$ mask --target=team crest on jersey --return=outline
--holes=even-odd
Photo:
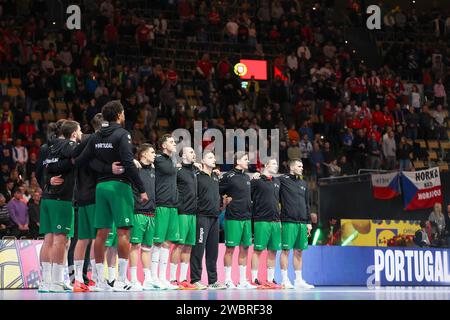
[[[274,183],[274,187],[276,188],[280,188],[280,185],[276,183]]]

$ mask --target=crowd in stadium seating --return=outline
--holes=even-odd
[[[355,174],[360,169],[413,169],[412,160],[428,160],[427,150],[412,142],[420,140],[448,142],[448,93],[450,89],[449,19],[442,14],[406,12],[406,17],[414,17],[414,25],[407,24],[404,28],[413,38],[418,26],[434,25],[436,34],[426,41],[419,43],[398,42],[384,47],[385,65],[378,70],[372,70],[355,57],[345,35],[345,24],[334,21],[334,1],[324,0],[311,3],[297,0],[273,1],[222,1],[202,0],[154,1],[150,17],[120,1],[87,1],[83,9],[83,25],[81,30],[56,29],[46,17],[45,1],[16,1],[2,0],[0,4],[0,66],[6,72],[1,74],[0,149],[2,155],[0,190],[12,211],[25,209],[18,201],[27,203],[29,210],[39,202],[39,187],[34,176],[34,170],[40,145],[47,140],[46,129],[49,122],[61,118],[73,119],[81,123],[85,132],[91,132],[89,122],[106,102],[112,99],[121,99],[126,111],[126,128],[131,132],[133,143],[137,145],[145,141],[155,143],[162,132],[180,128],[192,128],[193,119],[203,121],[203,128],[280,129],[280,170],[285,172],[287,160],[295,158],[303,159],[308,179]],[[251,56],[268,59],[280,72],[269,82],[250,80],[245,89],[232,68],[242,56],[226,53],[234,46],[249,48]],[[207,44],[195,50],[198,56],[189,77],[174,59],[163,59],[164,63],[155,63],[158,48],[168,46],[170,38],[185,38],[187,45]],[[139,60],[123,63],[117,58],[125,40],[136,46]],[[35,218],[30,215],[27,221],[13,218],[18,233],[35,227]],[[403,67],[411,68],[416,84],[408,86],[400,76]],[[356,25],[361,17],[358,1],[349,1],[351,16]],[[388,29],[402,29],[402,15],[393,15],[394,26],[390,20],[384,22]],[[208,53],[208,45],[224,43],[219,54],[213,61]],[[186,97],[187,87],[198,93],[195,103]],[[449,161],[450,152],[443,150],[435,160]],[[0,220],[5,210],[0,196]]]

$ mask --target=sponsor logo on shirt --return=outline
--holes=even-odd
[[[43,165],[45,166],[51,163],[55,163],[59,161],[59,158],[54,158],[50,159],[45,159],[47,160],[43,161]]]

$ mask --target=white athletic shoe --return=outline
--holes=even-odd
[[[125,282],[120,281],[116,280],[115,280],[113,285],[112,288],[114,292],[121,292],[130,291],[131,286]]]
[[[63,293],[72,292],[72,289],[67,286],[64,282],[56,283],[57,282],[53,283],[50,286],[49,292],[56,293]]]
[[[134,292],[138,292],[143,291],[143,287],[139,281],[135,281],[137,282],[131,282],[128,284],[130,287],[129,291]]]
[[[143,290],[145,291],[149,291],[159,289],[154,286],[154,282],[151,278],[151,280],[145,280],[143,283]]]
[[[209,285],[208,287],[199,281],[192,284],[198,289],[196,290],[205,290],[211,287]]]
[[[223,284],[219,282],[214,282],[216,283],[210,284],[207,288],[210,290],[223,290],[228,288]]]
[[[231,281],[225,281],[224,285],[225,285],[227,289],[236,289],[236,285]]]
[[[96,292],[110,292],[113,290],[112,287],[113,286],[110,286],[106,280],[102,280],[104,281],[98,281],[95,286],[90,287],[91,291]]]
[[[50,292],[50,284],[43,282],[42,281],[39,285],[38,290],[39,293],[46,293]]]
[[[256,289],[257,287],[251,284],[247,281],[244,281],[246,282],[240,283],[237,285],[237,289],[242,290],[252,289]]]
[[[312,285],[308,284],[305,280],[301,279],[296,279],[294,283],[295,287],[295,288],[300,289],[312,289],[315,287]]]
[[[167,280],[166,281],[165,279],[164,284],[168,291],[169,290],[178,290],[179,288],[179,286],[174,284],[172,284],[174,283]]]
[[[282,283],[282,289],[294,289],[294,287],[290,281],[288,280],[283,282]]]

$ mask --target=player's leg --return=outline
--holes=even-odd
[[[42,269],[42,273],[41,280],[39,287],[38,292],[49,292],[51,281],[52,283],[52,268],[51,249],[53,246],[53,233],[45,234],[44,241],[41,247],[40,254],[40,261]]]
[[[170,219],[170,208],[161,207],[157,207],[155,215],[155,229],[154,236],[153,240],[154,246],[152,253],[152,277],[155,288],[163,289],[167,289],[168,282],[166,272],[167,274],[167,267],[169,256],[171,242],[166,241],[169,225]]]
[[[247,279],[247,267],[248,253],[248,249],[252,243],[252,239],[251,220],[240,221],[242,231],[241,238],[239,242],[240,243],[238,260],[239,266],[240,281],[237,287],[239,289],[256,289],[257,287],[251,284]]]
[[[89,223],[87,215],[87,208],[84,206],[78,208],[78,238],[77,242],[75,246],[74,255],[74,269],[75,273],[74,292],[89,292],[90,290],[88,286],[84,284],[83,273],[83,269],[86,252],[86,250],[92,236],[89,231]]]
[[[170,280],[171,284],[178,286],[179,286],[179,282],[177,281],[177,277],[176,275],[180,261],[181,252],[182,252],[184,245],[182,244],[177,244],[179,243],[175,244],[174,245],[170,259]]]
[[[263,284],[262,282],[258,280],[258,276],[259,262],[261,254],[267,247],[270,236],[269,222],[262,221],[258,221],[254,223],[254,250],[251,261],[251,281],[252,285],[259,286]]]
[[[271,233],[267,248],[268,249],[267,254],[267,284],[273,289],[281,289],[281,286],[276,283],[274,279],[275,270],[276,258],[277,251],[281,250],[281,222],[271,222],[270,225],[271,229]]]
[[[174,249],[170,258],[171,262],[170,264],[169,281],[166,281],[167,288],[171,290],[179,289],[179,284],[176,278],[176,273],[177,271],[182,249],[183,249],[183,244],[180,240],[180,220],[181,216],[178,215],[178,208],[167,208],[168,220],[169,218],[167,232],[165,239],[168,245],[169,245],[168,250],[170,250],[170,246],[173,242],[174,246]],[[164,268],[165,260],[165,256],[168,252],[167,253],[164,244],[163,247],[160,258],[160,278],[166,279],[166,273],[164,273],[165,267]],[[181,222],[182,223],[186,223],[186,219]],[[161,266],[164,269],[164,270],[161,270]]]
[[[144,275],[143,290],[154,290],[152,274],[151,270],[152,262],[152,254],[153,240],[155,228],[155,220],[154,216],[150,216],[152,217],[147,217],[148,222],[147,227],[143,236],[141,247],[141,258],[143,269]]]
[[[53,262],[52,267],[52,284],[49,291],[56,292],[65,292],[64,275],[64,270],[66,266],[65,261],[66,256],[67,258],[66,251],[66,246],[67,238],[66,234],[62,233],[55,233],[53,236],[52,259]]]
[[[294,247],[294,266],[296,277],[294,284],[296,288],[303,289],[311,289],[315,287],[309,284],[303,279],[302,274],[302,252],[308,248],[308,233],[306,224],[299,224],[299,231]]]
[[[208,279],[208,289],[215,290],[222,290],[227,288],[223,283],[218,282],[217,269],[217,263],[219,247],[219,219],[214,217],[205,217],[207,225],[206,232],[206,241],[205,256],[206,264]],[[191,267],[192,265],[192,255],[191,257]]]
[[[226,250],[224,256],[225,285],[229,289],[235,289],[236,287],[232,280],[232,274],[231,276],[232,266],[232,262],[233,256],[235,249],[235,247],[239,245],[242,233],[242,229],[239,221],[235,220],[225,220],[224,226],[225,236],[225,240]]]
[[[112,287],[113,287],[116,280],[116,272],[117,258],[117,254],[116,241],[109,246],[107,246],[106,253],[106,258],[108,269],[108,284]]]
[[[197,222],[196,229],[196,244],[192,249],[190,261],[190,273],[191,283],[196,286],[198,290],[206,289],[206,286],[200,282],[202,273],[202,263],[205,250],[205,246],[207,238],[208,229],[208,224],[207,217],[199,217]],[[208,268],[208,260],[206,257],[206,263]]]
[[[191,290],[195,290],[196,286],[187,281],[187,273],[190,262],[191,257],[192,249],[196,242],[196,229],[197,219],[196,215],[189,215],[187,218],[187,224],[188,228],[186,236],[184,238],[184,245],[181,253],[180,274],[179,283],[180,281],[180,289]],[[180,233],[180,239],[181,237],[181,231]]]
[[[297,237],[298,231],[298,224],[285,222],[286,223],[282,223],[282,230],[281,235],[282,241],[281,239],[282,251],[280,261],[281,266],[282,284],[283,289],[293,289],[294,287],[289,280],[288,275],[288,268],[289,254],[291,249],[293,249],[295,241]]]

